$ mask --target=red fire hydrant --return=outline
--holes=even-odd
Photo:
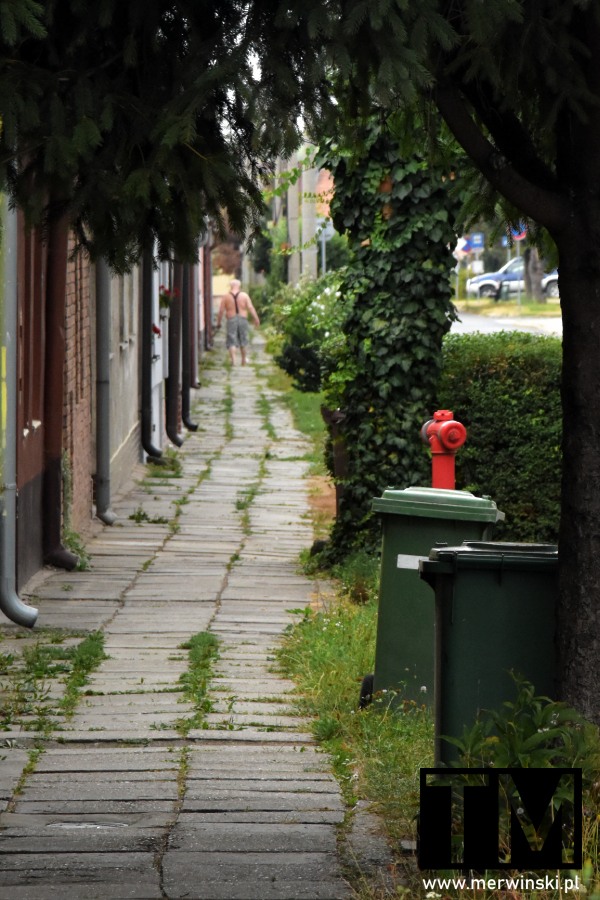
[[[423,424],[421,431],[421,435],[424,442],[430,445],[432,456],[432,488],[455,489],[455,453],[465,443],[467,435],[466,428],[460,422],[453,420],[453,412],[449,410],[439,410],[434,413],[434,417]]]

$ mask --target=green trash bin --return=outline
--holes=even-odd
[[[448,763],[456,758],[457,750],[441,736],[461,737],[465,728],[474,724],[480,711],[486,709],[500,709],[504,702],[514,697],[515,687],[510,672],[523,676],[534,685],[537,694],[555,698],[555,624],[558,589],[558,551],[556,545],[491,542],[466,542],[461,546],[432,549],[429,560],[420,562],[420,575],[435,591],[435,727],[435,762]]]
[[[431,548],[438,544],[454,544],[466,540],[481,540],[492,537],[493,526],[504,517],[490,498],[480,498],[467,491],[413,487],[403,490],[386,490],[381,497],[373,500],[373,509],[382,516],[383,531],[380,587],[374,674],[367,688],[364,682],[361,694],[384,690],[399,691],[399,696],[423,704],[433,704],[434,662],[434,609],[429,588],[419,577],[418,563],[429,556]]]

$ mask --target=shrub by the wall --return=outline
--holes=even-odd
[[[502,332],[495,334],[449,335],[444,340],[442,377],[437,395],[438,408],[449,408],[468,429],[467,444],[457,453],[457,487],[490,496],[506,515],[506,522],[496,531],[496,540],[556,542],[560,511],[561,425],[560,379],[561,375],[561,344],[560,339],[516,332]]]
[[[293,379],[295,387],[302,391],[320,392],[323,362],[323,349],[329,339],[339,332],[344,313],[342,298],[340,293],[341,271],[333,271],[315,280],[303,279],[296,285],[281,285],[274,298],[271,316],[271,322],[277,332],[278,338],[273,345],[276,363]]]

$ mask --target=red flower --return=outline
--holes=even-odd
[[[153,323],[152,326],[152,330],[155,335],[160,336],[161,336],[161,330],[157,325]]]

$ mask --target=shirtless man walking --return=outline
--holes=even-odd
[[[256,326],[260,326],[260,321],[249,295],[241,290],[241,282],[235,278],[230,285],[230,292],[222,297],[215,327],[220,328],[223,315],[226,315],[226,346],[229,352],[232,365],[235,365],[236,357],[236,349],[239,348],[241,353],[241,365],[247,365],[247,354],[246,349],[249,343],[249,335],[248,314],[250,314]]]

